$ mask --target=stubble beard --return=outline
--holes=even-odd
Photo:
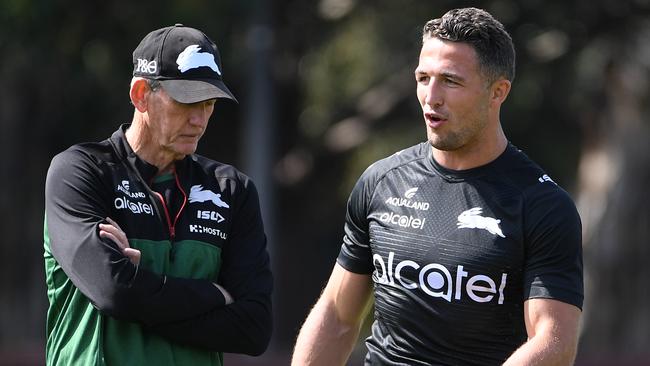
[[[484,133],[485,128],[487,125],[487,121],[483,120],[475,120],[471,123],[458,131],[447,131],[443,134],[428,129],[428,142],[435,149],[443,151],[455,151],[467,147],[467,145],[478,139],[480,134]]]
[[[457,133],[449,133],[445,136],[441,136],[438,134],[431,132],[430,133],[428,140],[431,146],[438,150],[445,151],[451,151],[455,150],[459,148],[463,145],[461,136]]]

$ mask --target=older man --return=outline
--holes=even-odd
[[[194,154],[198,143],[206,129],[217,99],[235,99],[222,80],[223,71],[217,46],[201,31],[178,24],[150,32],[133,52],[134,69],[129,96],[135,109],[131,124],[123,125],[109,138],[101,142],[75,145],[53,158],[46,181],[45,263],[49,302],[46,355],[48,365],[222,365],[222,351],[259,355],[265,350],[271,335],[271,300],[272,280],[257,192],[252,181],[234,167]]]

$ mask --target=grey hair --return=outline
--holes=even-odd
[[[152,91],[155,92],[161,88],[161,82],[158,80],[141,77],[135,76],[137,77],[133,77],[131,81],[130,86],[132,88],[136,81],[141,80],[141,79],[146,80],[147,83]]]

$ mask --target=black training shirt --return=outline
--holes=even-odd
[[[371,275],[374,283],[375,310],[371,336],[367,340],[366,365],[495,365],[503,363],[527,338],[523,315],[523,300],[534,298],[555,299],[581,308],[583,299],[581,224],[574,204],[568,195],[522,152],[510,144],[496,160],[484,166],[462,171],[447,170],[434,161],[430,144],[425,142],[399,152],[370,166],[359,179],[349,198],[343,243],[338,259],[340,265],[352,272]]]

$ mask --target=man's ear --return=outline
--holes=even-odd
[[[499,79],[492,84],[491,89],[491,101],[497,105],[501,105],[506,99],[508,95],[511,88],[511,82],[506,79]]]
[[[146,79],[141,78],[134,80],[131,84],[130,93],[130,97],[131,101],[134,106],[139,112],[143,113],[147,111],[147,101],[146,97],[151,90],[151,89]]]

